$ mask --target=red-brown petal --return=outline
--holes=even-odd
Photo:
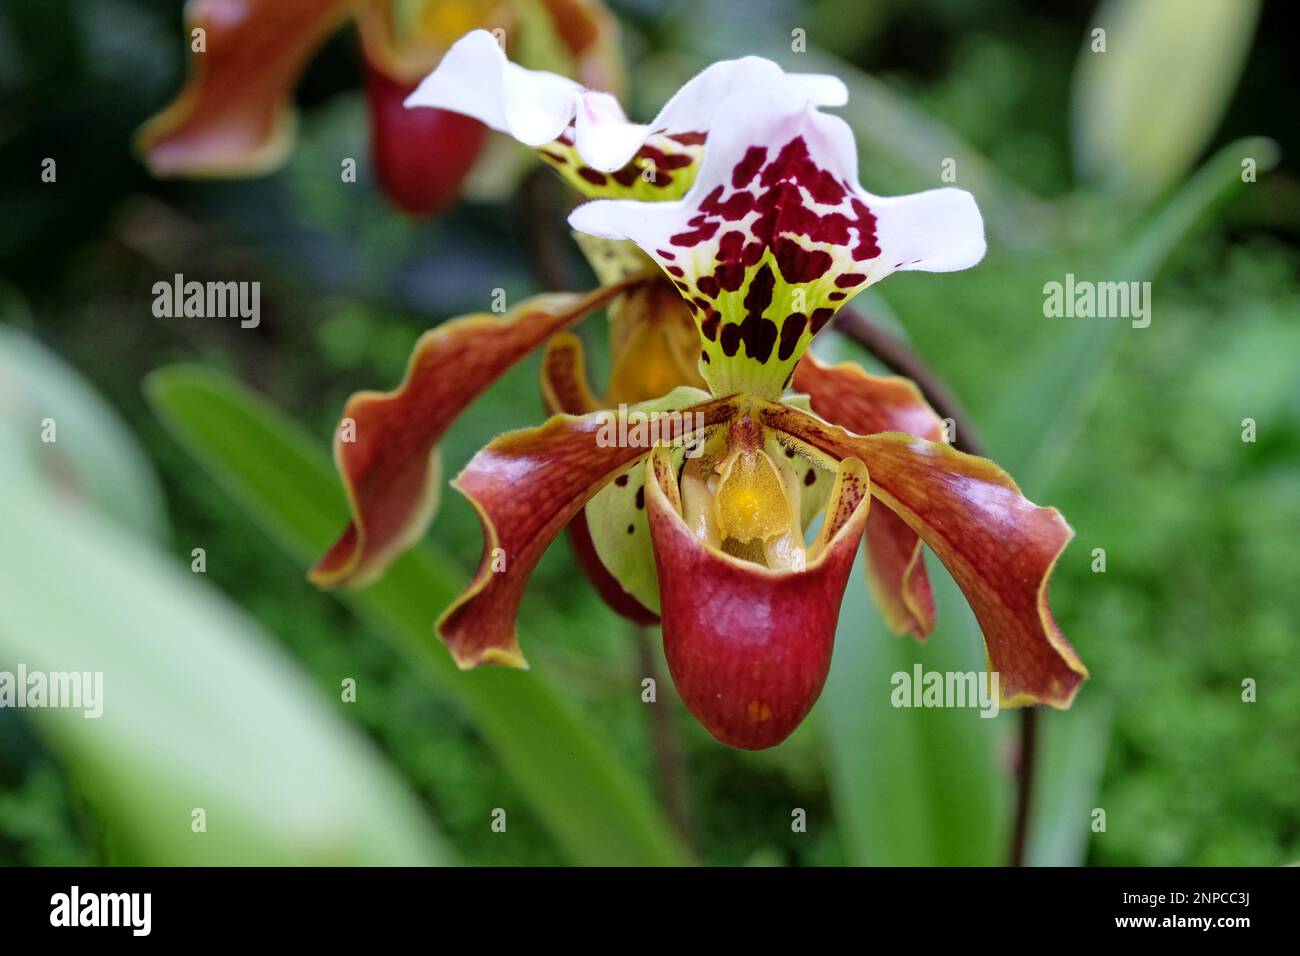
[[[897,431],[936,442],[942,440],[944,424],[913,383],[907,378],[872,376],[855,364],[825,365],[809,353],[797,365],[791,387],[810,396],[812,410],[822,417],[860,435]],[[876,508],[869,514],[865,539],[866,571],[869,589],[891,631],[924,640],[933,630],[935,622],[934,599],[923,559],[921,540],[907,524],[886,508]]]
[[[431,517],[429,502],[434,477],[430,462],[438,440],[463,409],[515,362],[559,330],[575,322],[617,295],[621,287],[610,287],[587,294],[550,294],[531,298],[504,315],[476,314],[447,322],[422,336],[415,348],[402,386],[389,393],[362,392],[352,395],[345,407],[341,421],[352,420],[355,440],[347,441],[342,423],[335,435],[335,457],[353,512],[353,521],[308,576],[320,586],[359,585],[374,579],[396,555],[420,536]]]
[[[896,634],[909,634],[920,640],[926,639],[933,631],[935,624],[935,606],[930,583],[923,559],[921,538],[896,514],[886,507],[872,509],[867,521],[864,549],[868,589],[880,610],[887,626]]]
[[[549,543],[603,485],[649,451],[646,447],[603,443],[599,437],[610,421],[610,414],[602,412],[580,417],[556,416],[540,427],[512,432],[497,438],[475,456],[452,484],[474,505],[484,529],[484,549],[477,573],[465,591],[438,621],[437,628],[460,668],[469,668],[484,662],[526,667],[517,641],[515,624],[526,583]],[[684,423],[694,422],[707,429],[731,418],[737,407],[732,399],[715,399],[679,410],[682,414],[666,419],[665,440],[676,440],[698,432]]]
[[[937,442],[943,439],[943,422],[912,381],[904,377],[870,375],[859,366],[850,362],[829,366],[808,353],[796,366],[792,383],[792,390],[810,395],[813,410],[820,416],[860,435],[888,432],[899,432]]]
[[[186,7],[187,42],[192,45],[193,30],[203,29],[205,51],[190,53],[188,79],[180,94],[166,109],[147,122],[138,135],[137,145],[152,173],[159,176],[192,175],[251,175],[271,169],[281,161],[288,141],[290,94],[308,58],[349,12],[350,0],[195,0]]]
[[[820,695],[829,667],[840,605],[869,509],[869,479],[861,461],[845,461],[827,512],[826,547],[801,571],[773,570],[726,555],[695,538],[681,517],[675,472],[667,455],[655,453],[647,461],[647,503],[659,577],[665,653],[675,685],[688,708],[717,739],[730,746],[757,751],[780,743],[799,725]]]
[[[583,415],[597,410],[599,406],[588,385],[580,340],[572,334],[564,333],[551,338],[543,358],[542,387],[544,403],[549,414]],[[658,623],[658,616],[625,590],[600,559],[591,537],[585,510],[579,510],[569,524],[567,530],[571,548],[579,565],[606,604],[617,613],[637,624],[646,625]]]
[[[898,434],[858,436],[785,405],[768,403],[760,413],[764,423],[836,458],[856,457],[866,462],[872,477],[872,494],[916,531],[943,562],[967,598],[983,631],[991,667],[1000,674],[1002,704],[1009,706],[1038,702],[1067,708],[1088,673],[1054,621],[1046,596],[1051,570],[1074,533],[1056,509],[1036,506],[1022,495],[1012,478],[990,460],[961,453],[949,446]]]
[[[548,415],[563,414],[581,416],[598,410],[602,406],[589,387],[581,341],[574,334],[562,333],[553,337],[548,343],[543,357],[541,379],[543,402]]]

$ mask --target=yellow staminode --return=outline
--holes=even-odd
[[[772,461],[761,448],[738,452],[726,467],[716,493],[717,521],[722,538],[733,538],[740,542],[765,541],[790,531],[791,509],[781,477]]]

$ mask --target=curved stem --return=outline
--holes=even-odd
[[[844,307],[836,317],[836,329],[862,346],[888,369],[915,382],[928,402],[942,418],[951,419],[955,424],[954,447],[973,455],[987,457],[986,451],[971,427],[962,408],[949,388],[905,343],[890,334],[858,312]],[[1037,747],[1038,707],[1028,706],[1021,709],[1016,774],[1016,796],[1008,861],[1011,866],[1024,866],[1033,800],[1035,758]]]
[[[566,235],[567,226],[556,214],[559,205],[554,192],[555,183],[553,174],[540,166],[528,173],[522,184],[525,212],[525,230],[528,240],[534,272],[545,291],[556,292],[569,290],[575,287],[564,253],[554,237]]]
[[[949,388],[906,344],[851,308],[845,306],[838,314],[835,320],[836,329],[862,346],[892,372],[912,380],[941,418],[950,419],[956,424],[953,444],[958,450],[982,457],[987,457],[987,453],[972,428],[964,411]]]
[[[661,801],[674,827],[688,847],[694,847],[686,774],[686,761],[671,707],[660,705],[657,701],[649,706],[650,737],[658,776]],[[635,626],[641,675],[655,680],[656,689],[661,683],[656,651],[655,633],[651,628]]]

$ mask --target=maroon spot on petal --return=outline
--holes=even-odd
[[[671,275],[677,278],[683,278],[685,274],[683,270],[678,266],[674,265],[666,266],[666,271]]]
[[[568,158],[561,154],[543,149],[539,151],[545,158],[558,165],[562,165],[567,164]]]
[[[612,173],[612,178],[620,185],[626,188],[632,187],[640,175],[640,171],[633,164],[629,164]]]
[[[644,510],[645,506],[645,489],[643,484],[637,491],[635,500],[636,506],[638,510]]]
[[[597,186],[603,186],[607,185],[607,179],[606,175],[596,170],[586,167],[582,167],[577,170],[578,175],[587,182]]]
[[[751,283],[744,300],[745,309],[754,314],[761,314],[771,305],[775,283],[775,277],[769,265],[764,265],[755,275]]]
[[[717,338],[720,315],[716,310],[710,310],[700,325],[701,334],[708,340],[713,341]]]
[[[696,287],[700,293],[711,298],[716,298],[719,292],[718,281],[712,276],[702,276],[696,283]]]
[[[819,308],[812,313],[811,322],[811,330],[813,335],[816,335],[825,325],[834,314],[835,310],[828,308]]]
[[[817,478],[815,469],[810,468],[806,474],[804,480],[805,486],[811,486],[816,482]]]
[[[734,193],[724,201],[721,196],[724,187],[720,185],[701,201],[699,208],[702,213],[709,216],[717,216],[728,221],[737,221],[741,219],[754,208],[756,197],[748,191],[741,191]]]
[[[838,276],[835,280],[835,285],[839,288],[843,289],[858,285],[867,280],[867,275],[856,273],[845,273]]]
[[[693,247],[711,238],[717,231],[720,224],[716,221],[704,221],[691,231],[679,233],[670,237],[669,241],[673,246],[688,247]],[[691,224],[695,225],[693,219]]]
[[[828,299],[831,301],[840,301],[847,298],[846,293],[840,292],[832,292],[828,294]]]
[[[683,153],[676,153],[670,154],[650,145],[643,145],[637,155],[638,159],[654,164],[658,169],[669,170],[685,168],[693,164],[694,159],[691,155]]]
[[[621,487],[627,485],[629,478],[628,474],[621,474],[614,479],[616,485]]]
[[[731,178],[732,186],[737,189],[747,186],[754,178],[765,161],[767,156],[767,148],[760,146],[750,146],[741,161],[734,167]]]
[[[741,327],[739,323],[731,323],[722,327],[719,339],[724,354],[728,357],[734,357],[738,351],[741,339]]]
[[[682,132],[684,133],[668,134],[667,138],[685,146],[694,146],[703,145],[706,141],[708,135],[704,132]]]
[[[743,303],[748,314],[740,324],[741,336],[748,356],[761,362],[767,361],[775,344],[778,330],[774,322],[762,316],[771,303],[775,284],[775,277],[770,266],[764,264],[751,281]]]
[[[790,283],[807,283],[819,279],[830,269],[833,262],[831,255],[825,251],[817,249],[811,250],[804,248],[794,241],[782,237],[775,240],[773,244],[773,251],[783,278]]]
[[[802,137],[796,137],[784,146],[776,158],[764,169],[761,181],[764,186],[770,186],[781,181],[796,181],[809,191],[815,201],[822,204],[836,204],[844,199],[845,189],[832,175],[818,167],[811,159],[806,143]]]
[[[745,278],[745,267],[739,263],[723,263],[715,272],[715,277],[723,290],[730,292],[738,291],[743,286]]]
[[[671,261],[675,259],[675,253],[667,250],[660,249],[656,249],[654,253],[658,256]]]
[[[750,315],[742,322],[742,339],[745,344],[747,355],[751,358],[763,363],[769,360],[778,335],[778,326],[771,319]]]
[[[787,317],[782,325],[780,339],[781,344],[778,354],[778,358],[783,361],[787,360],[792,356],[807,323],[807,317],[801,313],[793,313]]]

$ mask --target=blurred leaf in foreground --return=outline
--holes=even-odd
[[[115,862],[163,865],[425,864],[447,862],[447,853],[409,790],[357,732],[329,709],[296,669],[225,600],[121,528],[50,490],[46,478],[18,448],[36,423],[10,414],[0,420],[0,538],[0,666],[12,675],[42,673],[79,673],[83,707],[47,707],[23,710],[62,760],[87,803],[94,808]],[[80,434],[66,430],[54,445],[79,441]]]
[[[336,593],[378,632],[391,638],[435,686],[465,709],[504,765],[513,773],[558,841],[575,863],[601,865],[648,865],[686,863],[689,859],[644,784],[632,779],[600,733],[560,700],[538,668],[526,674],[493,668],[461,673],[433,636],[431,622],[454,597],[464,573],[428,548],[415,547],[393,563],[382,580],[363,590]],[[305,566],[330,543],[346,516],[346,506],[324,450],[313,446],[308,435],[234,381],[202,368],[175,366],[155,372],[146,386],[155,410],[176,436],[291,555]]]
[[[162,536],[167,526],[156,476],[130,434],[99,396],[39,343],[12,326],[0,324],[0,420],[16,421],[20,416],[32,424],[21,432],[21,452],[30,459],[50,485],[106,514],[134,532],[156,539]],[[8,297],[0,302],[0,315],[7,321],[23,309],[14,297]],[[55,438],[54,442],[42,441],[42,432]]]

